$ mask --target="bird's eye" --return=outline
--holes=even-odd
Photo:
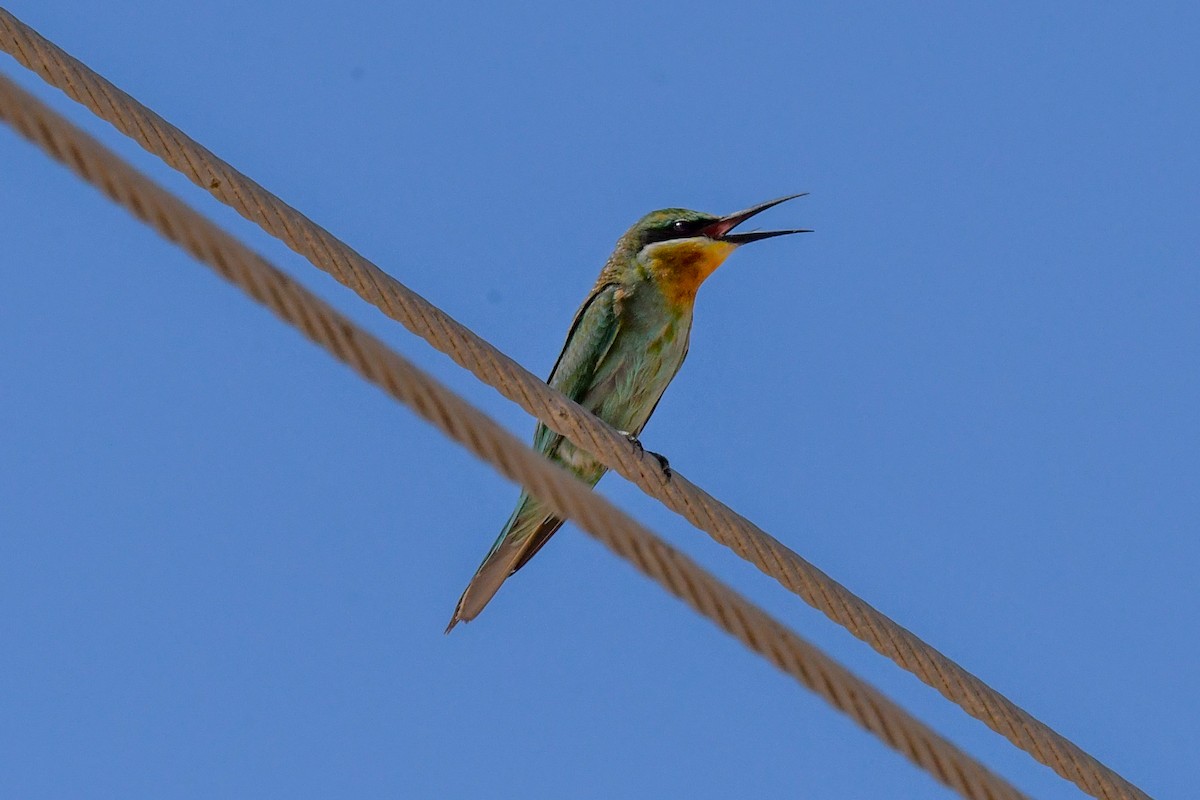
[[[683,220],[676,220],[672,225],[673,230],[677,232],[685,232],[689,228],[687,221]]]

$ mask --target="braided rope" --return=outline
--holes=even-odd
[[[677,472],[667,481],[654,457],[636,451],[621,434],[563,396],[416,293],[389,276],[345,244],[11,15],[0,7],[0,48],[177,170],[277,238],[510,399],[723,544],[883,654],[1090,795],[1105,800],[1145,800],[1144,792],[869,604]]]
[[[861,680],[735,592],[557,466],[523,444],[504,429],[229,235],[135,170],[5,77],[0,76],[0,118],[167,238],[209,266],[370,381],[380,387],[509,478],[525,485],[557,512],[570,517],[637,568],[724,629],[964,796],[981,800],[1021,800],[1022,794]]]

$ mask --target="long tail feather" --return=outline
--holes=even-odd
[[[468,622],[477,616],[495,595],[504,581],[526,563],[562,525],[564,521],[545,512],[540,503],[527,495],[522,495],[516,509],[459,600],[445,632],[450,632],[459,621]]]

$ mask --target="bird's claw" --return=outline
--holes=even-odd
[[[670,480],[673,474],[668,461],[666,457],[656,452],[646,450],[636,435],[625,431],[620,431],[625,437],[635,448],[639,457],[644,453],[648,453],[658,461],[665,479]]]
[[[659,463],[661,469],[664,477],[668,482],[671,479],[673,472],[670,466],[668,459],[663,455],[653,451],[646,451],[656,458]]]

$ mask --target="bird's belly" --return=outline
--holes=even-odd
[[[686,353],[686,333],[682,345],[675,347],[668,341],[662,348],[642,346],[635,352],[627,353],[604,381],[593,387],[582,404],[606,422],[619,430],[636,435],[642,430],[666,388],[678,370]],[[607,470],[588,453],[575,447],[569,440],[563,439],[558,445],[556,459],[586,482],[594,484]]]
[[[679,369],[686,354],[690,327],[690,315],[679,317],[665,315],[657,308],[644,306],[629,318],[603,359],[600,369],[580,404],[617,429],[636,435],[640,433],[667,387]],[[605,473],[605,468],[588,453],[577,448],[568,440],[562,438],[557,444],[553,457],[585,481],[594,484]]]

